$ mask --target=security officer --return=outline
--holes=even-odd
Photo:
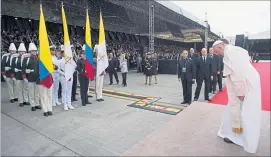
[[[183,52],[183,57],[179,60],[178,73],[178,77],[179,81],[182,81],[183,95],[183,102],[180,104],[186,104],[186,103],[190,105],[192,100],[192,85],[195,81],[196,70],[195,65],[192,59],[190,58],[188,58],[188,52],[189,51],[185,50]]]
[[[81,101],[83,106],[86,106],[86,104],[92,104],[92,103],[88,101],[88,90],[89,80],[87,76],[87,72],[85,68],[85,62],[86,58],[85,51],[81,51],[81,57],[77,62],[77,66],[76,70],[80,73],[78,75],[79,79],[80,89]]]
[[[11,43],[9,49],[9,53],[3,56],[2,58],[1,67],[1,71],[4,79],[7,83],[8,90],[10,99],[10,102],[13,103],[18,100],[16,93],[16,84],[15,73],[11,68],[12,59],[14,54],[16,54],[17,49],[16,48],[14,43]]]
[[[31,106],[31,110],[34,111],[36,111],[36,109],[41,109],[40,102],[39,81],[39,75],[38,71],[39,65],[39,61],[37,52],[37,48],[35,44],[34,43],[30,43],[28,52],[31,53],[31,56],[26,58],[24,58],[22,68],[22,76],[24,81],[27,82],[28,82],[29,96],[29,101]]]
[[[22,71],[22,65],[24,57],[30,54],[26,54],[26,49],[24,43],[21,43],[18,49],[19,54],[18,55],[18,56],[13,58],[12,63],[11,69],[15,72],[16,83],[17,87],[16,89],[18,97],[19,106],[22,107],[25,105],[30,105],[28,97],[28,83],[24,81],[23,82]]]
[[[73,74],[73,80],[72,89],[71,102],[78,101],[76,98],[77,81],[77,76],[78,72],[75,70]],[[74,49],[74,47],[72,44],[71,47],[73,54],[73,59],[76,64],[77,62],[78,58],[79,59],[77,54]]]

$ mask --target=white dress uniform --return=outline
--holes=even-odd
[[[56,70],[55,69],[52,73],[53,82],[52,97],[52,104],[53,106],[60,105],[61,105],[61,104],[58,99],[58,93],[60,80],[60,76],[59,69]],[[59,66],[59,61],[57,57],[56,56],[52,56],[52,60],[54,65],[55,65],[59,68],[60,64]]]
[[[62,102],[64,105],[64,110],[73,109],[75,108],[71,105],[72,83],[73,85],[73,77],[69,78],[68,81],[66,80],[65,75],[65,70],[68,70],[64,68],[66,67],[65,66],[66,62],[64,58],[63,58],[59,60],[59,69],[61,74],[60,79],[61,84],[62,88]],[[69,60],[76,66],[76,63],[72,60],[74,59]]]
[[[12,58],[13,58],[12,54],[8,55],[6,59],[5,70],[6,73],[10,73],[9,77],[4,75],[4,79],[6,80],[9,94],[11,102],[12,101],[17,100],[18,98],[16,94],[17,93],[16,90],[16,81],[15,77],[16,76],[12,77],[13,73],[11,69]],[[9,51],[17,51],[17,50],[14,43],[11,43],[9,49]]]

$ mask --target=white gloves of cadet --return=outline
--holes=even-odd
[[[16,72],[20,71],[16,68],[13,70]]]
[[[7,71],[11,69],[11,67],[5,67],[5,71]]]
[[[27,69],[25,70],[28,75],[31,71],[30,70],[30,69]]]
[[[25,77],[23,80],[27,83],[28,83],[28,81]]]

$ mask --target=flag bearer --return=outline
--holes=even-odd
[[[35,44],[34,43],[30,43],[29,46],[29,50],[28,50],[31,56],[26,58],[24,58],[22,68],[22,74],[23,80],[27,83],[28,81],[29,97],[29,101],[31,106],[31,110],[34,111],[36,111],[36,109],[41,109],[40,103],[39,82],[39,75],[38,71],[39,65],[39,61],[37,53],[37,48]]]
[[[14,43],[11,43],[9,49],[9,54],[3,56],[2,59],[1,66],[1,70],[3,77],[7,83],[8,90],[10,99],[10,102],[13,103],[16,101],[18,101],[18,99],[15,90],[16,92],[16,83],[15,74],[13,70],[11,68],[11,64],[13,56],[12,55],[16,54],[17,49],[16,48]]]
[[[52,95],[52,106],[61,105],[61,104],[58,99],[58,93],[60,81],[59,64],[58,59],[56,55],[56,47],[53,45],[51,45],[50,48],[50,50],[52,58],[53,63],[56,70],[55,69],[52,73],[53,80]]]

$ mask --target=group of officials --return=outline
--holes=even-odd
[[[194,96],[194,101],[197,101],[199,97],[203,81],[204,81],[205,85],[204,96],[205,100],[210,101],[209,97],[209,93],[215,93],[217,84],[217,82],[219,86],[219,90],[222,91],[223,61],[223,56],[214,54],[214,52],[213,48],[210,48],[208,54],[206,48],[201,49],[201,54],[194,53],[194,49],[190,48],[190,53],[186,50],[185,49],[182,53],[182,57],[179,59],[178,64],[178,79],[182,82],[183,92],[183,102],[180,104],[191,104],[192,100],[192,84],[197,83],[196,90]]]
[[[80,52],[80,57],[77,56],[72,45],[73,56],[70,60],[66,61],[64,55],[64,46],[61,44],[61,51],[56,51],[56,47],[53,45],[50,46],[50,50],[52,58],[54,70],[52,73],[52,77],[53,85],[48,89],[41,84],[39,70],[39,66],[43,66],[39,59],[38,50],[34,42],[29,44],[28,54],[23,42],[20,44],[17,51],[15,44],[11,43],[8,52],[2,56],[1,65],[1,73],[4,79],[7,83],[10,101],[12,103],[18,102],[20,107],[30,104],[32,112],[38,109],[43,109],[43,115],[47,117],[54,114],[52,112],[54,106],[63,104],[65,110],[73,110],[74,108],[71,103],[73,101],[77,101],[76,97],[77,79],[77,74],[79,78],[80,90],[82,105],[91,104],[88,100],[88,91],[89,79],[87,76],[88,72],[85,67],[86,61],[85,63],[86,57],[84,49]],[[96,82],[96,93],[98,102],[105,101],[102,98],[102,93],[103,79],[99,79],[106,73],[103,72]],[[65,66],[67,62],[71,62],[72,68],[73,77],[69,78],[65,78],[65,70],[67,70]],[[61,104],[59,101],[59,92],[61,97]],[[94,64],[97,62],[93,56]],[[97,54],[97,48],[93,53]]]

